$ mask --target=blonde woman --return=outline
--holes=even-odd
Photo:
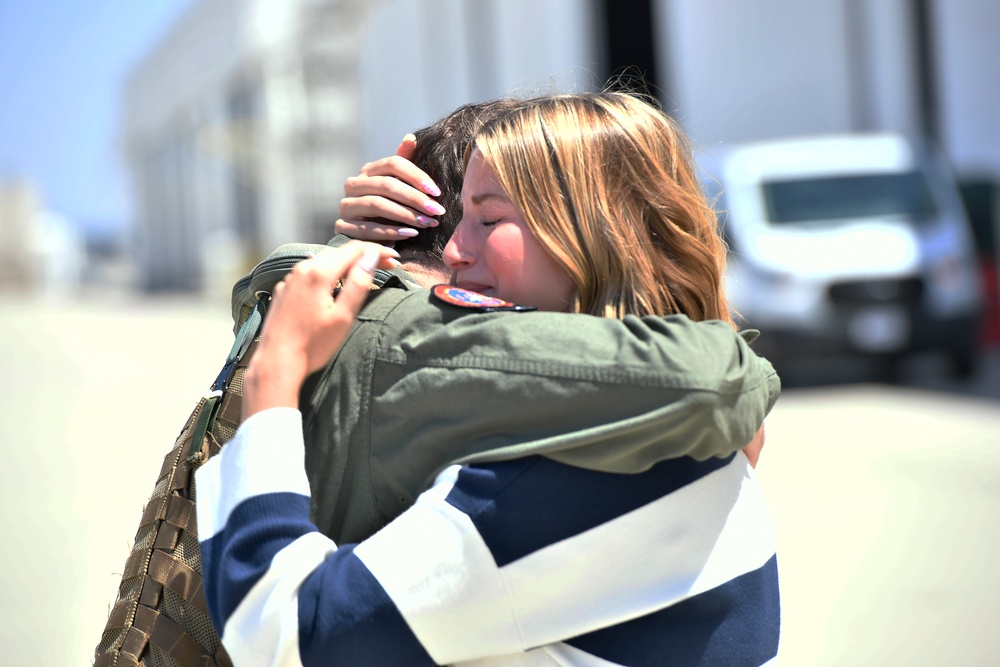
[[[483,287],[475,281],[472,252],[517,228],[534,238],[568,282],[561,302],[550,307],[606,317],[682,313],[694,320],[717,319],[732,322],[721,283],[726,250],[716,230],[716,216],[699,189],[684,136],[673,120],[640,98],[625,94],[608,93],[544,98],[528,104],[518,113],[506,114],[476,136],[466,175],[467,197],[463,195],[464,217],[444,254],[461,287],[469,274],[468,287]],[[518,301],[519,292],[507,292],[508,300]]]
[[[380,255],[352,244],[295,272],[278,294],[255,362],[261,373],[285,380],[247,389],[242,433],[198,473],[198,515],[209,607],[236,664],[392,664],[561,665],[764,664],[776,656],[779,624],[778,568],[765,506],[747,457],[646,459],[636,470],[616,466],[642,459],[645,432],[641,420],[620,423],[579,450],[451,466],[401,517],[358,545],[336,545],[310,525],[308,483],[302,470],[301,435],[292,412],[303,376],[324,365],[348,334]],[[573,317],[613,317],[634,329],[657,320],[713,320],[732,328],[720,280],[724,256],[710,209],[696,186],[686,148],[674,123],[652,105],[628,95],[600,94],[533,99],[484,127],[471,150],[462,194],[463,218],[443,254],[454,281],[442,294],[459,302],[576,313],[564,320],[570,341]],[[498,395],[481,410],[509,411],[509,397]],[[513,314],[527,325],[550,312]],[[334,302],[327,295],[339,280],[345,285]],[[622,431],[635,435],[623,446]]]

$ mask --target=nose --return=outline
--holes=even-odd
[[[458,226],[446,245],[443,252],[442,257],[443,261],[448,268],[453,271],[465,270],[474,264],[474,258],[469,249],[469,245],[467,242],[465,231],[466,226],[463,219]]]

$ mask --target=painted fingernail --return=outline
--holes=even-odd
[[[437,202],[432,200],[428,200],[424,205],[423,209],[432,215],[441,215],[445,213],[445,208]]]
[[[379,252],[376,250],[366,250],[359,262],[358,265],[362,270],[369,274],[374,274],[379,260]]]
[[[425,192],[430,195],[436,197],[440,196],[441,191],[438,187],[433,181],[427,180],[422,183],[422,186]]]
[[[419,234],[418,230],[408,227],[404,227],[406,228],[401,228],[396,231],[397,236],[404,238],[411,238],[416,236]]]

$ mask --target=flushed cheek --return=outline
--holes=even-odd
[[[492,244],[489,253],[489,264],[491,271],[500,283],[504,283],[513,288],[519,287],[527,274],[531,273],[530,267],[525,266],[525,259],[523,250],[514,239],[501,239]]]

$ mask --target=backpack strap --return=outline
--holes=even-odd
[[[186,421],[171,450],[164,459],[152,493],[144,509],[130,555],[126,561],[118,594],[95,652],[94,667],[131,667],[173,664],[194,667],[233,667],[208,614],[203,585],[195,512],[196,493],[193,472],[213,455],[234,435],[240,420],[244,374],[253,354],[274,286],[294,264],[328,247],[316,244],[295,244],[278,250],[234,286],[232,303],[236,335],[221,371]],[[376,287],[396,285],[408,290],[408,284],[393,272],[378,270],[375,276]]]
[[[280,281],[296,263],[314,256],[325,250],[341,247],[351,240],[342,235],[337,235],[326,244],[304,243],[291,243],[280,246],[259,263],[250,271],[234,284],[231,295],[231,311],[234,324],[233,331],[237,333],[247,317],[251,314],[262,292],[270,295],[276,283]],[[398,268],[391,271],[376,269],[374,283],[379,288],[387,286],[393,277],[399,280],[401,286],[409,287],[416,284],[406,272]]]
[[[205,434],[213,427],[224,395],[240,362],[245,358],[252,344],[259,334],[262,325],[267,303],[270,298],[269,294],[258,293],[255,306],[238,330],[233,344],[222,369],[204,397],[206,404],[198,416],[187,459],[191,463],[200,464],[207,460],[208,451],[203,448]]]

